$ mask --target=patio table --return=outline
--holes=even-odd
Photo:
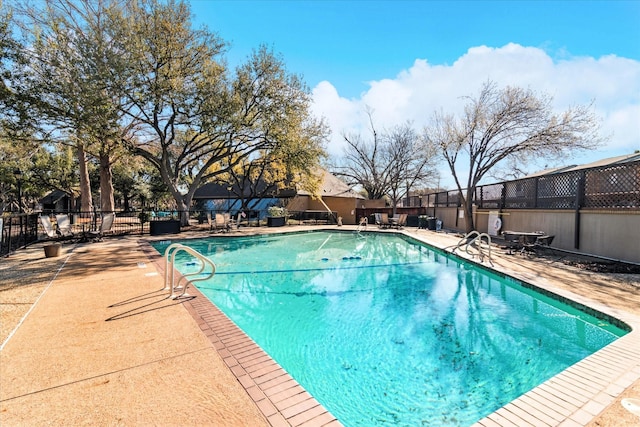
[[[532,248],[535,244],[538,238],[545,235],[541,232],[506,231],[503,231],[503,235],[505,240],[508,244],[509,250],[509,254],[512,254],[511,250],[515,248],[518,251],[523,254],[528,248]]]

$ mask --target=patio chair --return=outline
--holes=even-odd
[[[381,213],[374,213],[375,224],[381,227]]]
[[[64,214],[57,214],[56,216],[57,230],[62,238],[73,238],[74,234],[72,228],[70,220],[68,215]]]
[[[379,228],[388,228],[391,226],[391,222],[389,220],[388,214],[386,213],[381,213],[380,216]]]
[[[58,230],[57,230],[55,225],[50,220],[49,216],[45,215],[44,216],[40,215],[39,220],[46,235],[46,240],[59,241],[68,240],[73,238],[73,234],[68,233],[64,235]]]
[[[103,215],[100,227],[99,229],[89,232],[89,236],[95,241],[101,241],[105,234],[111,231],[112,229],[115,218],[115,213],[111,213]]]
[[[535,254],[535,249],[537,240],[539,236],[537,235],[532,235],[526,234],[528,235],[521,235],[520,238],[521,249],[520,252],[522,255],[531,254]]]
[[[235,228],[237,229],[237,225],[235,220],[232,218],[230,213],[225,213],[223,214],[227,229],[227,231],[229,231]]]
[[[39,216],[39,220],[41,223],[43,227],[43,229],[48,238],[53,239],[57,239],[58,235],[49,217],[47,216]]]
[[[207,223],[209,226],[209,232],[212,232],[215,224],[213,220],[212,221],[212,216],[211,212],[207,212],[206,214],[207,218]]]
[[[504,244],[503,248],[508,250],[507,254],[512,255],[513,253],[514,248],[517,250],[521,248],[520,237],[518,234],[514,234],[507,232],[503,232],[503,236],[505,244]]]
[[[396,229],[404,228],[402,227],[406,226],[407,218],[407,214],[400,214],[397,219],[394,225]]]
[[[229,226],[228,223],[223,214],[215,214],[215,221],[214,225],[215,231],[221,230],[220,231],[224,232],[229,230]]]
[[[555,237],[555,235],[542,235],[538,237],[537,238],[536,242],[537,246],[542,246],[546,247],[550,246],[553,241]]]
[[[551,244],[553,241],[555,237],[555,235],[546,235],[542,235],[537,237],[535,244],[534,249],[541,250],[545,251],[543,250],[549,249]]]

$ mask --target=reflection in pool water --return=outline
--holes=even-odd
[[[364,234],[315,232],[249,237],[183,241],[215,261],[218,273],[208,282],[199,282],[197,287],[345,425],[469,425],[626,333],[613,325],[521,286],[518,282],[453,258],[404,236],[369,233]],[[183,273],[198,267],[186,255],[176,263]]]

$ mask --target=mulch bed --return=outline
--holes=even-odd
[[[588,261],[574,260],[566,259],[562,261],[565,265],[569,265],[575,267],[585,270],[601,273],[611,273],[634,274],[640,274],[640,265],[618,262]]]

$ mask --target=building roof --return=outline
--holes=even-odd
[[[555,174],[565,172],[613,165],[636,161],[640,161],[640,153],[636,153],[632,154],[607,158],[586,164],[578,165],[572,165],[542,170],[525,176],[522,178],[531,178]]]
[[[634,153],[632,154],[619,156],[608,158],[602,159],[591,163],[580,165],[575,166],[569,170],[578,170],[597,167],[608,166],[630,162],[636,161],[640,160],[640,153]]]
[[[236,184],[231,185],[219,183],[208,183],[199,187],[195,192],[193,198],[194,200],[203,199],[236,199],[241,192],[240,187]],[[258,187],[256,193],[273,195],[271,197],[291,197],[295,195],[295,191],[286,189],[280,190],[274,185],[267,185],[264,181],[260,181],[257,185]],[[242,193],[245,198],[251,196],[248,185],[245,185]]]
[[[345,183],[340,179],[326,170],[322,170],[323,174],[323,180],[320,193],[319,195],[323,197],[340,197],[349,198],[364,199],[365,197],[354,191]],[[298,190],[297,195],[301,195],[312,196],[310,192],[303,190]]]
[[[60,190],[54,190],[49,193],[40,199],[40,203],[45,204],[54,204],[65,198],[67,198],[70,196],[68,194]]]
[[[323,169],[323,180],[320,195],[324,197],[339,197],[364,199],[364,197],[351,189],[348,185],[327,171]],[[218,199],[237,198],[236,194],[240,193],[237,185],[230,186],[218,183],[207,183],[198,188],[194,194],[193,200],[204,199]],[[264,182],[257,184],[260,186],[259,193],[264,194],[271,194],[275,197],[284,198],[289,198],[297,195],[306,196],[311,196],[310,192],[300,189],[278,189],[273,185],[270,191]],[[244,195],[248,198],[249,194],[245,189]]]

